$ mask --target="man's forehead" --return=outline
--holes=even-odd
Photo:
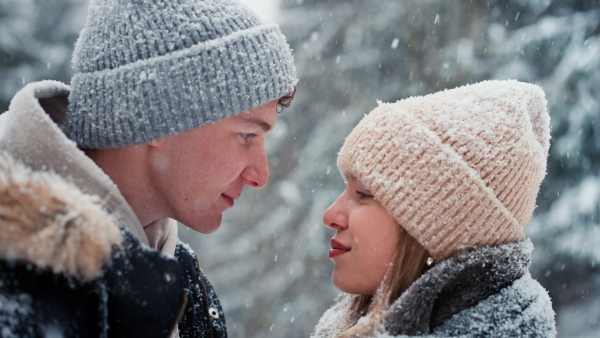
[[[260,128],[265,132],[269,132],[273,128],[275,121],[277,117],[276,108],[275,104],[272,108],[270,104],[266,104],[262,106],[233,116],[232,119],[238,122],[246,124],[258,126]]]
[[[263,131],[268,132],[274,127],[271,124],[259,117],[253,116],[248,115],[248,114],[243,113],[238,115],[237,116],[239,121],[243,122],[243,123],[256,125],[260,127]]]

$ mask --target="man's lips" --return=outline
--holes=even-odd
[[[348,247],[333,239],[331,241],[331,245],[332,249],[329,252],[329,258],[332,258],[341,255],[350,251],[351,249],[352,248]]]
[[[239,198],[239,195],[231,195],[223,193],[221,196],[223,196],[223,197],[230,206],[231,207],[233,207],[235,199]]]

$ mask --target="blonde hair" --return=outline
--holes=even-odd
[[[380,331],[384,318],[384,313],[403,292],[427,270],[427,260],[430,256],[426,249],[421,245],[401,227],[399,227],[396,250],[392,264],[378,289],[374,295],[347,295],[340,300],[339,305],[344,315],[340,316],[341,322],[337,322],[339,337],[347,337],[368,336]]]

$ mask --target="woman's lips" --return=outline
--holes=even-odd
[[[351,249],[348,247],[344,245],[333,239],[331,241],[331,245],[332,249],[329,252],[329,258],[332,258],[341,255],[350,251]]]

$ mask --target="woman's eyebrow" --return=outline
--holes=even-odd
[[[247,124],[251,124],[259,126],[264,132],[268,132],[272,129],[272,125],[260,119],[254,117],[244,116],[239,116],[239,119],[243,122]]]

